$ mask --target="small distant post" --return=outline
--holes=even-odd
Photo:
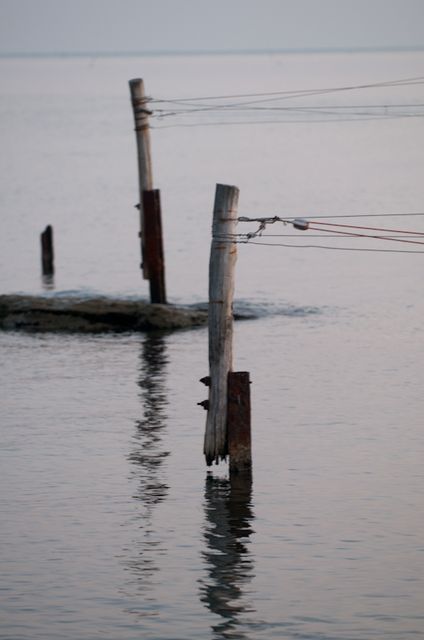
[[[144,216],[144,260],[147,264],[149,275],[150,295],[151,303],[166,304],[165,271],[161,215],[160,192],[157,188],[157,190],[143,191],[142,201]]]
[[[252,465],[251,446],[251,417],[250,394],[250,379],[249,372],[228,372],[228,403],[227,414],[228,446],[230,473],[250,473]]]
[[[53,229],[51,225],[48,225],[42,233],[40,237],[41,241],[42,267],[42,272],[43,276],[52,276],[54,273],[54,258],[53,235]]]
[[[129,84],[135,127],[139,175],[139,196],[140,228],[141,250],[142,262],[141,266],[145,280],[149,278],[149,267],[145,258],[145,239],[144,235],[145,231],[143,204],[143,191],[153,189],[152,165],[151,156],[149,118],[151,111],[147,108],[148,100],[145,95],[144,87],[144,83],[142,79],[137,78],[129,81]]]

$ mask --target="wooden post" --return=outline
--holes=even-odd
[[[209,310],[208,315],[209,337],[209,360],[210,376],[209,399],[204,444],[204,454],[208,465],[225,458],[228,452],[227,441],[227,382],[228,372],[232,370],[233,303],[234,285],[234,272],[237,255],[236,244],[229,242],[235,232],[237,221],[237,211],[239,191],[237,187],[218,184],[216,188],[213,216],[212,237],[209,270]]]
[[[165,273],[163,244],[161,215],[160,192],[157,188],[156,190],[144,191],[142,200],[144,215],[144,231],[145,257],[149,270],[149,278],[151,303],[155,303],[166,304]]]
[[[149,116],[151,113],[147,108],[148,101],[146,98],[144,90],[144,84],[142,79],[131,79],[129,83],[135,126],[139,176],[139,200],[140,222],[140,228],[141,248],[143,277],[148,280],[149,274],[149,266],[146,259],[145,252],[143,199],[143,190],[153,190],[152,166],[151,157],[149,126]]]
[[[48,225],[42,233],[40,237],[41,241],[42,265],[42,274],[45,276],[50,276],[54,274],[54,258],[53,235],[53,229],[51,225]]]
[[[250,396],[250,385],[249,372],[228,372],[228,406],[227,411],[228,421],[227,425],[228,433],[228,450],[230,461],[230,473],[250,472],[252,464],[251,455],[251,419]]]

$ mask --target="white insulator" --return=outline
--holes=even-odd
[[[297,218],[292,223],[294,228],[300,230],[305,231],[303,230],[308,230],[309,226],[309,222],[307,220],[299,218]]]

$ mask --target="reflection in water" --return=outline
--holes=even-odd
[[[219,622],[212,627],[216,638],[228,638],[241,640],[246,637],[240,627],[240,616],[249,610],[244,599],[247,585],[253,577],[253,563],[248,547],[248,539],[252,532],[251,523],[254,518],[251,507],[251,497],[252,483],[251,476],[231,476],[231,480],[215,477],[210,473],[206,477],[205,502],[206,526],[204,535],[207,547],[203,554],[208,574],[207,580],[201,580],[200,597],[210,611],[220,617]]]
[[[55,288],[55,284],[54,275],[52,274],[43,274],[42,277],[42,286],[44,290],[52,290]]]
[[[133,497],[138,501],[143,508],[140,512],[140,526],[143,536],[135,541],[130,553],[133,557],[125,563],[136,576],[139,581],[139,590],[148,591],[153,576],[158,570],[155,560],[156,555],[163,551],[157,534],[152,528],[152,514],[155,506],[166,498],[168,487],[164,480],[163,464],[169,452],[162,449],[162,436],[167,422],[166,407],[168,403],[164,380],[164,372],[167,364],[166,343],[163,335],[147,334],[144,339],[140,359],[140,374],[138,382],[143,406],[143,417],[136,421],[136,430],[134,438],[134,446],[128,457],[133,466],[131,476],[137,480],[137,490]]]

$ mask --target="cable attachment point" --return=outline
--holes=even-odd
[[[306,219],[296,218],[292,223],[294,228],[300,230],[304,231],[309,229],[309,223]]]

